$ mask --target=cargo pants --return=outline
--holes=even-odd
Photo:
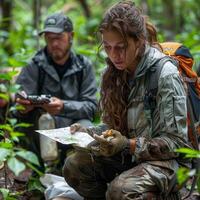
[[[147,162],[144,162],[136,165],[136,164],[131,162],[131,156],[119,154],[115,156],[109,158],[103,157],[95,157],[89,153],[83,152],[76,152],[68,157],[65,163],[63,170],[63,174],[65,179],[68,184],[72,187],[82,196],[87,200],[130,200],[134,199],[138,200],[143,199],[179,199],[177,195],[172,198],[164,198],[169,185],[170,180],[174,174],[173,170],[166,168],[155,166]]]

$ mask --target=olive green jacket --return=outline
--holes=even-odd
[[[161,57],[166,56],[156,49],[151,47],[147,47],[144,55],[137,68],[133,78],[134,82],[128,100],[128,126],[130,131],[128,134],[130,138],[136,138],[136,147],[133,159],[137,162],[142,162],[146,161],[159,166],[169,167],[173,169],[177,167],[176,161],[179,155],[174,152],[175,149],[188,146],[187,143],[187,117],[186,94],[184,89],[182,80],[179,74],[177,67],[171,62],[166,62],[162,68],[158,83],[158,90],[156,98],[156,107],[152,115],[152,124],[149,122],[144,109],[144,99],[147,83],[145,74]]]

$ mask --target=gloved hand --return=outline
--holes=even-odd
[[[94,139],[100,144],[97,146],[91,146],[91,149],[95,155],[101,155],[107,157],[108,157],[112,156],[121,151],[127,147],[129,146],[129,140],[125,136],[121,135],[121,133],[115,130],[111,129],[109,134],[108,136],[108,131],[104,132],[103,132],[101,136],[99,136],[95,134],[93,135]]]

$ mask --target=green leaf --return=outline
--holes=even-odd
[[[13,131],[11,131],[10,134],[12,138],[17,137],[24,136],[25,134],[21,132]]]
[[[177,174],[178,183],[181,185],[189,178],[188,172],[189,174],[189,169],[181,167],[181,168],[178,169]]]
[[[12,152],[10,149],[2,148],[0,148],[0,162],[7,160],[6,159]]]
[[[7,91],[7,87],[4,83],[0,83],[0,91],[4,93],[8,92]]]
[[[0,192],[2,193],[3,197],[3,199],[7,199],[7,198],[9,194],[9,190],[4,188],[0,188]]]
[[[13,197],[9,196],[5,199],[8,200],[18,200],[18,198]]]
[[[23,171],[24,171],[26,167],[25,164],[20,161],[14,157],[10,158],[9,158],[7,162],[9,169],[17,176]]]
[[[14,84],[15,85],[11,85],[9,88],[9,92],[11,93],[15,93],[19,91],[20,87],[20,85]]]
[[[12,127],[8,124],[3,124],[5,125],[0,125],[0,129],[11,132],[12,131]]]
[[[16,106],[12,106],[9,108],[9,112],[16,111],[16,109],[17,111]]]
[[[0,136],[3,136],[4,138],[5,132],[1,130],[0,130]]]
[[[7,81],[11,80],[11,78],[8,73],[3,73],[1,74],[0,75],[0,79],[3,80],[7,80]]]
[[[22,150],[17,152],[16,151],[16,155],[17,155],[22,158],[34,164],[39,166],[39,164],[40,166],[39,161],[37,157],[35,153],[34,155],[34,153],[29,151]]]
[[[174,151],[181,153],[186,154],[186,157],[189,158],[195,158],[193,157],[198,158],[200,158],[200,151],[192,149],[186,148],[179,148],[181,149],[177,149]]]
[[[44,189],[45,190],[40,181],[38,180],[40,179],[35,178],[31,178],[28,185],[28,191],[38,190],[43,193],[44,193]]]
[[[25,110],[24,106],[19,104],[17,105],[15,105],[15,110],[13,107],[12,109],[14,110],[21,111]]]
[[[43,172],[40,171],[34,166],[30,163],[26,163],[27,166],[34,171],[40,176],[43,176],[44,175]]]
[[[8,101],[9,101],[9,95],[4,93],[0,93],[0,98],[5,100]]]
[[[19,138],[17,137],[12,137],[13,142],[19,143]]]
[[[19,123],[15,125],[15,128],[22,127],[26,128],[32,126],[33,126],[33,124],[25,123]]]
[[[7,149],[9,149],[13,148],[13,144],[9,141],[1,141],[0,143],[0,147]]]
[[[9,65],[17,67],[19,67],[25,64],[23,63],[25,62],[22,62],[18,60],[15,59],[17,58],[13,58],[11,56],[8,60]]]
[[[17,123],[17,119],[15,118],[9,118],[8,121],[11,125],[12,126],[13,126]]]

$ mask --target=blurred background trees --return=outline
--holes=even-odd
[[[1,44],[0,53],[0,67],[5,66],[23,66],[31,58],[38,48],[44,44],[43,40],[37,36],[37,32],[42,28],[42,23],[48,14],[57,11],[62,11],[72,18],[75,26],[75,33],[74,48],[77,52],[82,53],[90,57],[94,61],[97,78],[99,81],[99,76],[104,66],[103,60],[97,56],[99,42],[96,36],[96,29],[106,9],[118,1],[114,0],[0,0],[0,40]],[[159,33],[159,38],[160,42],[168,40],[181,42],[191,49],[191,51],[197,63],[200,61],[200,14],[199,10],[200,6],[200,0],[178,0],[174,1],[168,0],[135,0],[136,5],[142,7],[144,13],[150,16],[151,20],[156,26]]]

